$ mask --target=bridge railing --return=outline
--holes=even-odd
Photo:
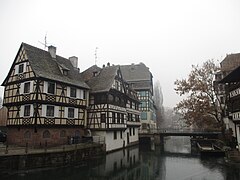
[[[214,131],[212,131],[208,129],[193,129],[185,128],[181,129],[169,128],[160,128],[158,129],[141,129],[139,132],[140,134],[143,133],[141,134],[145,133],[143,134],[147,133],[151,134],[158,133],[189,133],[204,132],[212,132]],[[215,130],[214,132],[221,132],[220,131],[219,129],[219,131]]]

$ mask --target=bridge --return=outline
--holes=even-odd
[[[160,137],[169,136],[197,136],[210,137],[214,137],[219,135],[220,133],[221,135],[221,131],[212,131],[201,129],[171,129],[168,128],[164,129],[158,129],[140,130],[139,133],[139,137],[151,137],[156,135],[160,135]]]

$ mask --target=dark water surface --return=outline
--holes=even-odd
[[[204,158],[191,154],[190,140],[187,138],[181,138],[171,138],[166,140],[164,153],[161,153],[159,148],[156,147],[154,151],[147,148],[143,148],[135,147],[111,153],[102,158],[88,162],[84,165],[71,167],[40,171],[36,171],[14,175],[10,177],[0,178],[0,180],[5,179],[18,180],[16,179],[33,180],[84,180],[240,180],[240,168],[227,167],[223,158],[210,157]]]

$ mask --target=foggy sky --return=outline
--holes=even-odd
[[[118,64],[145,63],[153,74],[155,80],[159,80],[161,84],[164,98],[164,106],[173,107],[181,99],[174,91],[174,81],[177,79],[185,78],[190,71],[192,64],[200,64],[209,59],[214,59],[220,61],[228,54],[240,52],[240,0],[147,0],[143,1],[139,0],[66,0],[43,0],[39,1],[35,0],[0,0],[0,7],[0,82],[2,83],[10,68],[20,46],[21,41],[43,49],[45,48],[39,41],[44,42],[44,37],[47,32],[47,44],[57,46],[57,54],[67,58],[74,55],[79,58],[79,67],[81,71],[95,64],[95,48],[98,47],[97,58],[97,65],[101,67],[108,62],[116,65]],[[3,96],[3,88],[1,88],[0,95]]]

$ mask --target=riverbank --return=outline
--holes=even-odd
[[[13,146],[5,146],[1,145],[0,150],[0,176],[5,174],[13,174],[17,172],[26,171],[34,169],[42,168],[42,169],[46,168],[59,167],[69,166],[83,163],[90,160],[97,158],[105,153],[104,149],[101,144],[91,143],[81,143],[79,144],[67,145],[49,148],[28,148]]]

